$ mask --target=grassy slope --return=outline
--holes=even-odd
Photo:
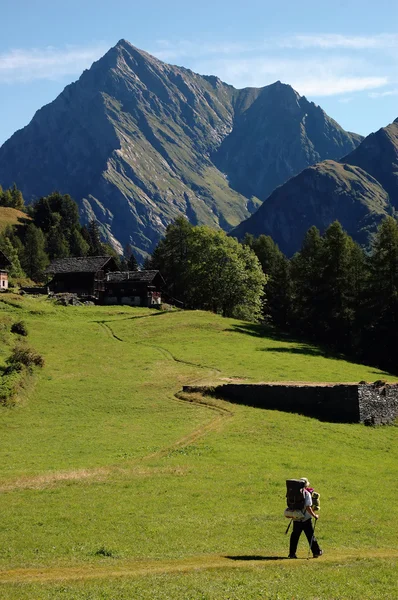
[[[360,425],[330,424],[299,416],[215,402],[213,407],[179,401],[174,395],[186,382],[219,380],[224,377],[244,377],[250,380],[354,381],[387,378],[377,370],[325,357],[316,349],[288,341],[261,337],[259,328],[201,312],[160,314],[143,309],[92,307],[56,307],[42,300],[6,296],[0,300],[0,316],[26,320],[30,331],[29,342],[46,357],[46,366],[39,376],[34,390],[15,409],[0,409],[0,596],[6,598],[293,598],[394,598],[397,594],[394,570],[398,554],[396,520],[392,517],[397,473],[397,427],[367,428]],[[317,532],[326,554],[320,561],[246,560],[250,557],[285,557],[287,545],[283,516],[285,477],[307,475],[321,492],[322,513]],[[308,555],[304,540],[299,547],[302,559]]]
[[[13,208],[7,207],[0,207],[0,232],[5,229],[9,225],[15,225],[19,224],[24,220],[29,219],[29,217],[24,213],[20,211]]]

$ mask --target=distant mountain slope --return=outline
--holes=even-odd
[[[367,245],[380,220],[391,212],[387,193],[376,180],[360,168],[328,160],[310,167],[275,190],[258,211],[250,218],[235,229],[231,234],[242,240],[246,232],[257,236],[261,234],[269,235],[276,241],[283,252],[290,256],[299,249],[305,233],[313,224],[323,231],[337,218],[346,231],[360,242]]]
[[[53,102],[38,111],[29,125],[14,134],[0,149],[0,183],[7,187],[15,181],[28,201],[56,190],[70,194],[79,202],[83,219],[97,218],[102,224],[103,233],[118,249],[129,241],[141,256],[151,252],[168,224],[183,213],[195,224],[208,224],[229,231],[256,210],[271,189],[313,162],[326,158],[338,158],[354,149],[359,142],[359,136],[345,132],[318,107],[301,97],[289,86],[278,83],[261,89],[237,90],[212,76],[200,76],[186,69],[168,65],[122,40],[75,82],[67,87]]]
[[[355,134],[348,134],[318,106],[298,94],[293,88],[278,82],[256,91],[255,97],[249,105],[240,103],[235,103],[235,116],[233,130],[224,140],[213,156],[213,160],[219,169],[227,174],[230,185],[246,197],[256,196],[263,200],[269,196],[274,189],[310,165],[325,159],[338,159],[359,144],[362,138]]]
[[[379,181],[379,182],[389,194],[392,205],[398,210],[398,117],[393,123],[366,137],[358,148],[343,158],[342,162],[359,166]]]
[[[365,138],[358,148],[338,162],[327,160],[306,169],[273,192],[256,213],[233,230],[232,235],[242,239],[247,232],[257,236],[263,233],[271,236],[286,254],[291,255],[299,249],[305,232],[314,224],[323,232],[335,219],[339,220],[348,233],[362,245],[369,246],[378,224],[384,216],[393,214],[398,206],[398,118],[392,124]]]

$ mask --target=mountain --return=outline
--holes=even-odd
[[[393,123],[366,137],[358,148],[343,158],[342,162],[358,166],[365,170],[377,180],[389,194],[391,202],[395,209],[398,209],[398,117]]]
[[[393,215],[398,206],[398,119],[390,125],[366,137],[358,147],[339,161],[326,160],[305,169],[299,174],[275,190],[264,202],[257,212],[233,230],[232,234],[242,240],[246,233],[256,235],[265,234],[271,236],[283,252],[290,256],[300,248],[305,233],[313,224],[323,232],[334,220],[339,220],[345,230],[357,241],[365,247],[369,247],[380,220],[388,215]]]
[[[248,197],[255,196],[263,200],[267,198],[274,189],[310,165],[318,162],[323,159],[338,159],[345,154],[347,147],[357,146],[362,140],[362,136],[346,132],[318,106],[298,94],[293,88],[278,81],[273,84],[259,90],[242,90],[240,100],[235,105],[233,129],[213,155],[214,164],[227,175],[230,185],[239,192]]]
[[[229,231],[256,210],[272,189],[310,164],[325,158],[337,159],[355,149],[360,141],[359,136],[344,131],[318,107],[297,94],[291,87],[278,82],[260,89],[251,88],[237,90],[214,76],[201,76],[185,68],[168,65],[122,40],[67,88],[52,102],[40,109],[26,127],[16,132],[0,149],[0,181],[4,188],[16,182],[28,202],[56,190],[70,194],[79,204],[83,220],[98,218],[105,237],[119,250],[128,242],[143,257],[154,248],[168,224],[181,214],[195,224],[208,224]]]

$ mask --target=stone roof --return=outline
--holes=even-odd
[[[113,261],[113,258],[109,256],[90,256],[88,257],[78,257],[58,259],[53,260],[46,271],[50,274],[73,273],[95,273],[103,269],[109,261]]]
[[[142,283],[151,284],[159,272],[158,270],[144,270],[142,271],[122,271],[111,272],[107,273],[107,281],[113,283],[128,281],[133,281],[137,283]]]

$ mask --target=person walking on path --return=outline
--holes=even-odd
[[[323,554],[315,537],[314,532],[314,528],[312,524],[312,517],[316,520],[318,519],[318,515],[312,510],[312,498],[310,492],[306,489],[311,485],[306,477],[299,479],[304,483],[305,505],[305,512],[302,519],[293,521],[293,530],[290,539],[289,558],[293,559],[297,558],[296,553],[299,540],[302,532],[304,531],[314,558],[317,558]]]

